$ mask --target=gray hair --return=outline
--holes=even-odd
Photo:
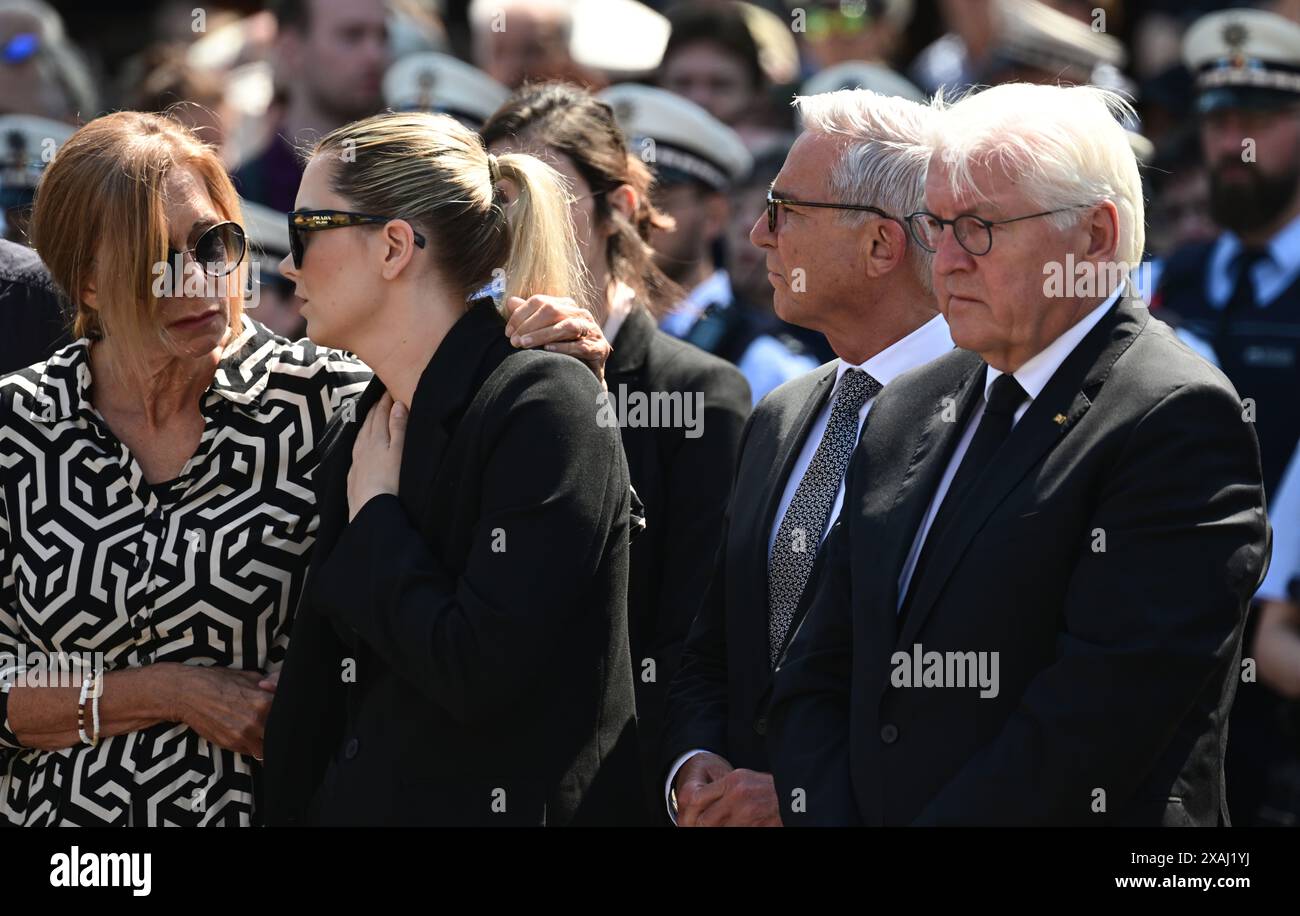
[[[865,89],[847,89],[794,99],[806,131],[849,139],[830,175],[830,187],[840,202],[875,206],[898,219],[908,240],[909,256],[915,271],[927,289],[931,288],[931,255],[912,240],[905,221],[907,215],[925,208],[925,183],[931,152],[930,142],[935,114],[931,107],[899,97],[882,95]],[[869,215],[861,211],[842,211],[841,220],[852,225],[860,225]]]

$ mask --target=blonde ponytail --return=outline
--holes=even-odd
[[[591,302],[592,292],[579,251],[572,223],[570,195],[560,174],[538,158],[525,154],[514,153],[490,158],[496,165],[488,171],[499,173],[501,179],[514,185],[516,192],[506,211],[509,228],[509,249],[505,272],[506,296],[526,297],[536,294],[571,297],[580,303]]]
[[[520,153],[491,158],[477,135],[449,116],[415,112],[382,114],[340,127],[321,140],[312,155],[337,154],[330,187],[362,211],[404,219],[431,236],[430,248],[440,273],[466,299],[504,273],[506,295],[556,295],[590,303],[586,274],[575,239],[564,177],[540,160]],[[499,191],[497,181],[513,185],[517,193],[509,204]]]

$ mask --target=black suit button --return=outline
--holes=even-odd
[[[350,738],[345,746],[344,753],[345,758],[350,760],[356,757],[359,750],[359,740],[356,738]]]
[[[887,724],[882,727],[880,732],[881,740],[886,744],[893,744],[898,739],[899,733],[898,728],[892,724]]]
[[[767,732],[767,719],[761,716],[754,721],[754,729],[757,734],[761,736],[765,736]]]

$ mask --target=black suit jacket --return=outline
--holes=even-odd
[[[986,367],[977,355],[960,350],[894,380],[875,402],[851,468],[844,512],[828,539],[819,588],[775,675],[768,744],[785,822],[812,824],[1214,824],[1226,817],[1222,767],[1227,718],[1238,679],[1242,620],[1270,553],[1257,440],[1228,379],[1191,352],[1138,302],[1125,301],[1112,308],[1073,351],[1025,413],[939,544],[899,631],[896,612],[899,577],[916,532],[983,387]],[[917,645],[923,652],[998,653],[997,696],[982,699],[978,687],[905,687],[895,652],[911,654]]]
[[[707,592],[686,641],[680,668],[671,686],[659,774],[660,785],[677,758],[691,749],[705,749],[725,757],[733,766],[766,772],[770,769],[765,745],[767,696],[772,676],[768,642],[768,540],[782,494],[812,425],[834,388],[839,362],[835,360],[774,389],[757,405],[746,426],[721,544]]]
[[[409,416],[398,496],[376,496],[348,523],[346,479],[356,432],[384,389],[376,378],[359,400],[354,419],[331,428],[319,474],[321,521],[307,584],[265,734],[266,819],[270,823],[484,825],[626,824],[640,815],[633,695],[626,626],[629,485],[617,431],[596,421],[599,384],[580,362],[551,353],[511,349],[490,300],[480,300],[452,327],[420,379]]]
[[[698,437],[678,426],[625,425],[621,431],[632,483],[645,507],[646,530],[632,541],[628,599],[631,652],[647,791],[652,805],[666,692],[679,663],[682,645],[708,583],[721,534],[741,434],[752,404],[748,384],[735,366],[659,330],[650,314],[638,306],[628,315],[615,338],[605,374],[612,405],[636,397],[679,393],[687,398],[702,395],[702,423]],[[662,802],[651,813],[655,819],[662,815]]]

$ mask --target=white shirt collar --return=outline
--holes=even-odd
[[[1079,343],[1121,297],[1124,291],[1122,287],[1038,353],[1025,362],[1013,375],[1027,394],[1030,402],[1039,396],[1057,370]],[[1003,372],[991,366],[987,366],[985,389],[985,397],[987,401],[992,384]]]
[[[602,332],[608,342],[612,344],[626,318],[630,313],[634,304],[635,296],[634,290],[622,281],[617,281],[614,294],[610,302],[606,319],[602,327]]]
[[[1267,246],[1269,258],[1256,266],[1252,274],[1256,287],[1257,299],[1261,306],[1267,306],[1286,290],[1300,272],[1300,215],[1283,227],[1270,239]],[[1231,296],[1236,278],[1232,269],[1234,259],[1244,246],[1240,238],[1232,231],[1225,231],[1218,239],[1210,255],[1208,292],[1212,305],[1222,307]]]
[[[1300,267],[1300,215],[1283,227],[1270,239],[1267,246],[1271,260],[1279,267],[1289,271]],[[1243,243],[1235,233],[1228,231],[1224,233],[1225,243],[1225,254],[1229,263],[1235,254],[1242,249]]]
[[[700,316],[708,306],[716,303],[727,304],[732,301],[732,290],[727,270],[719,269],[692,289],[673,311],[664,317],[660,324],[662,329],[678,337],[683,337],[688,334]]]
[[[909,370],[939,357],[954,347],[946,322],[942,315],[936,315],[920,327],[859,365],[851,364],[841,359],[837,371],[836,386],[849,369],[863,369],[883,386],[888,384],[896,377]]]

